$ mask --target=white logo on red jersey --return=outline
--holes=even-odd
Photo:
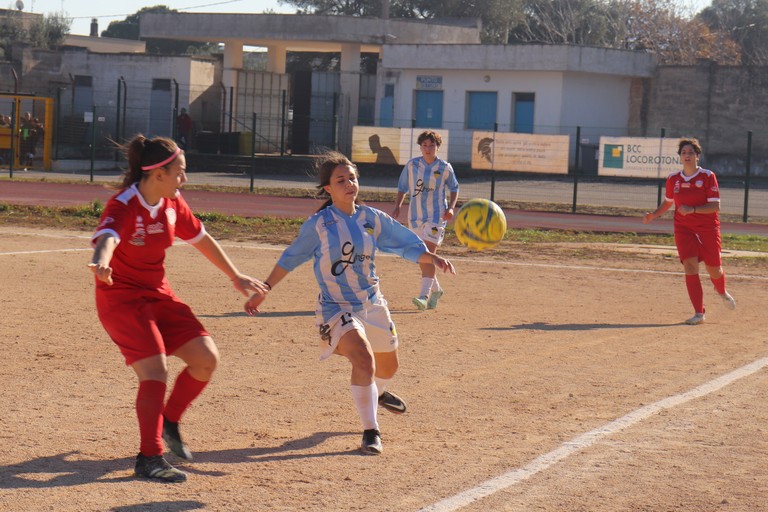
[[[704,180],[698,180],[695,182],[695,186],[698,188],[704,187],[703,186],[704,182],[702,181]]]
[[[98,227],[97,229],[99,229],[115,221],[114,220],[112,217],[105,217],[101,222]]]
[[[156,234],[163,233],[164,231],[164,224],[160,222],[156,222],[158,223],[148,225],[147,228],[147,233],[150,234]]]
[[[177,216],[175,210],[172,208],[166,208],[165,213],[167,220],[169,226],[173,226],[176,224]]]
[[[144,246],[145,244],[146,231],[144,227],[143,220],[142,216],[138,215],[136,219],[136,224],[134,233],[131,235],[131,239],[129,243],[136,246]]]

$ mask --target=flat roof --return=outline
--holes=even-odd
[[[417,20],[364,17],[291,14],[185,13],[145,13],[140,16],[140,37],[204,42],[237,43],[244,45],[266,47],[275,45],[284,47],[289,51],[340,51],[343,44],[360,44],[363,52],[379,52],[382,45],[394,43],[419,44],[480,44],[481,21],[475,18],[462,18]]]

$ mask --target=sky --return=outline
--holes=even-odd
[[[111,21],[120,21],[144,7],[159,5],[164,5],[181,12],[198,13],[210,12],[227,13],[261,13],[269,11],[280,13],[295,13],[295,7],[285,4],[281,4],[279,0],[198,0],[199,4],[192,0],[123,0],[94,5],[94,0],[24,0],[24,11],[45,14],[63,13],[73,20],[70,33],[78,35],[89,35],[91,18],[96,17],[99,23],[99,32],[105,30]],[[679,5],[695,13],[711,4],[711,0],[678,0]],[[14,8],[16,0],[5,0],[8,8]]]
[[[72,19],[70,33],[76,35],[89,35],[90,30],[91,18],[98,18],[99,32],[106,30],[110,22],[123,20],[128,16],[134,14],[144,7],[163,5],[181,12],[198,13],[260,13],[271,11],[278,13],[295,13],[295,7],[284,4],[280,4],[279,0],[133,0],[127,0],[100,2],[94,4],[94,0],[24,0],[24,11],[45,14],[52,14],[64,12],[67,17]],[[11,6],[15,5],[16,0],[4,0]]]

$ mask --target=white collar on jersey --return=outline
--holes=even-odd
[[[163,206],[166,198],[161,198],[156,205],[149,205],[142,195],[138,189],[138,184],[134,183],[131,187],[135,189],[136,195],[141,205],[146,209],[147,209],[152,219],[156,219],[159,214],[160,210]]]

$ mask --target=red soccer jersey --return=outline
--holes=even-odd
[[[179,193],[174,199],[161,199],[155,207],[146,203],[135,184],[110,198],[102,215],[100,224],[91,239],[93,244],[102,234],[111,233],[120,241],[113,254],[110,264],[113,270],[113,287],[96,279],[97,289],[129,289],[134,288],[156,290],[169,295],[173,294],[165,275],[164,262],[166,249],[172,245],[176,236],[190,243],[198,242],[205,234],[204,226],[193,214],[188,205]]]
[[[720,202],[719,186],[715,174],[709,170],[698,168],[697,172],[688,178],[680,171],[669,175],[666,182],[666,201],[674,201],[675,209],[674,219],[675,229],[681,228],[696,231],[710,231],[719,229],[719,213],[709,214],[694,213],[684,216],[678,213],[678,208],[683,205],[697,207],[712,202]]]

